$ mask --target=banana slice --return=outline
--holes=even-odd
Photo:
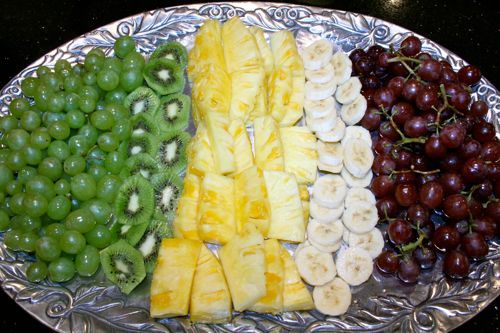
[[[337,117],[336,123],[334,128],[331,130],[327,132],[316,132],[316,136],[321,140],[325,142],[338,142],[342,140],[345,134],[346,130],[346,126],[342,119],[339,117]]]
[[[345,196],[347,192],[347,187],[345,182],[341,176],[337,175],[326,175],[317,179],[313,187],[313,196],[317,202],[319,204],[325,207],[332,208],[337,208],[343,204]]]
[[[345,207],[347,207],[351,205],[356,202],[366,202],[370,204],[375,205],[376,203],[376,199],[373,193],[369,190],[365,188],[359,187],[353,187],[348,189],[344,203]]]
[[[322,163],[333,166],[337,166],[343,163],[343,146],[339,143],[326,143],[318,139],[317,144],[317,148],[319,159]]]
[[[365,97],[361,94],[354,99],[354,101],[348,104],[345,104],[342,106],[340,114],[343,121],[348,125],[354,125],[358,123],[362,119],[365,114],[367,107],[367,102]]]
[[[372,259],[369,253],[361,248],[354,247],[350,247],[345,250],[338,253],[336,260],[336,266],[338,270],[338,275],[347,283],[352,286],[358,286],[369,279],[373,271],[373,264]]]
[[[339,241],[342,237],[344,227],[341,220],[336,220],[332,222],[327,224],[313,220],[308,223],[307,230],[308,240],[313,243],[316,243],[325,246],[329,246],[333,245]]]
[[[348,56],[342,51],[337,51],[332,57],[331,63],[333,67],[334,74],[334,78],[337,80],[338,84],[341,84],[348,80],[351,76],[352,70],[352,62]]]
[[[345,134],[342,140],[342,144],[345,145],[346,142],[350,139],[360,139],[366,141],[371,148],[372,144],[372,141],[370,132],[368,130],[361,126],[347,126],[345,130]]]
[[[314,119],[324,117],[331,114],[336,113],[335,101],[333,97],[330,96],[326,98],[319,100],[312,100],[304,99],[304,109],[307,117]]]
[[[312,294],[314,303],[316,309],[325,315],[336,316],[346,313],[351,303],[352,296],[349,285],[346,282],[339,278],[335,278],[330,282],[321,286],[315,287]]]
[[[334,69],[332,65],[332,63],[327,63],[326,65],[316,70],[310,70],[306,69],[305,71],[305,75],[306,79],[312,82],[317,83],[325,83],[330,81],[334,79]]]
[[[361,248],[367,251],[370,255],[372,259],[376,258],[382,251],[385,245],[383,235],[377,227],[367,233],[361,234],[354,233],[350,233],[349,236],[348,243],[350,247],[354,247]]]
[[[316,243],[311,240],[310,243],[311,245],[315,247],[320,251],[326,253],[333,253],[339,250],[342,244],[342,241],[340,240],[336,243],[332,245],[328,246],[326,246]]]
[[[311,81],[307,81],[305,84],[304,93],[305,98],[311,100],[321,100],[331,96],[335,93],[337,86],[337,81],[331,80],[325,83],[315,83]]]
[[[365,176],[361,178],[355,177],[345,168],[344,168],[340,171],[340,175],[342,176],[346,183],[348,187],[353,188],[361,188],[368,187],[370,184],[372,180],[373,176],[373,172],[370,170]]]
[[[342,235],[342,239],[347,245],[349,242],[349,238],[350,232],[348,228],[344,228],[343,237]]]
[[[370,232],[376,225],[378,220],[378,216],[377,209],[375,205],[371,205],[365,202],[356,202],[351,205],[345,209],[342,219],[344,226],[352,232],[360,234]]]
[[[310,130],[314,132],[320,131],[325,132],[329,131],[335,127],[337,119],[338,118],[334,112],[323,117],[315,118],[310,118],[306,115],[306,123]]]
[[[322,285],[334,279],[336,275],[336,268],[333,259],[331,255],[320,251],[312,245],[308,246],[305,246],[298,251],[295,256],[295,261],[300,275],[304,280],[306,282],[311,285],[316,286]]]
[[[360,94],[362,86],[360,81],[358,77],[352,77],[339,86],[335,94],[337,101],[342,104],[348,104],[354,101]]]
[[[343,163],[340,164],[336,166],[334,166],[320,162],[319,160],[317,163],[317,166],[320,171],[327,172],[334,174],[339,174],[344,167],[343,168]]]
[[[331,223],[336,220],[342,217],[344,210],[342,206],[333,209],[325,207],[317,203],[317,202],[313,197],[310,201],[310,215],[317,221],[321,223]]]
[[[296,258],[298,254],[302,249],[306,247],[311,246],[311,243],[306,239],[305,241],[299,244],[298,245],[295,250],[294,253],[294,258]]]
[[[304,49],[302,56],[305,69],[312,70],[317,70],[327,65],[330,61],[332,57],[333,50],[333,46],[331,42],[325,39],[321,39],[314,42],[310,45]]]
[[[354,176],[359,178],[363,178],[371,169],[374,160],[374,156],[371,147],[364,140],[358,139],[349,139],[346,143],[344,147],[344,165],[350,173]]]

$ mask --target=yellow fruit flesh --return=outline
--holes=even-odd
[[[311,295],[306,286],[302,281],[299,274],[295,263],[293,259],[286,249],[282,247],[281,250],[281,257],[284,268],[284,278],[283,301],[283,311],[292,311],[309,310],[314,309],[314,304]]]
[[[285,171],[292,173],[296,176],[298,182],[302,184],[311,184],[315,181],[317,174],[317,162],[316,137],[307,127],[288,127],[280,128],[280,134],[283,144]]]
[[[235,159],[236,169],[235,173],[239,173],[253,166],[254,162],[251,144],[245,125],[243,121],[239,119],[236,119],[230,122],[229,128],[229,132],[234,140],[234,155]]]
[[[204,124],[200,124],[195,135],[190,142],[188,148],[187,157],[188,155],[188,168],[187,166],[189,172],[198,176],[203,177],[205,173],[215,173],[217,172],[212,152],[210,141],[208,136],[208,132]]]
[[[184,187],[182,195],[178,202],[176,216],[173,223],[174,235],[178,238],[183,238],[199,240],[197,219],[200,185],[200,181],[199,177],[193,174],[187,174],[184,179]]]
[[[255,157],[255,164],[263,170],[267,170],[284,171],[284,156],[278,126],[271,116],[265,116],[263,117],[259,117],[254,120],[254,135]]]
[[[222,114],[213,112],[207,112],[205,118],[208,132],[208,136],[210,140],[210,147],[212,148],[215,165],[218,172],[223,175],[235,172],[236,168],[234,157],[234,142],[233,138],[229,132],[229,121],[228,117]]]

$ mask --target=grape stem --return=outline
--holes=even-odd
[[[401,139],[394,145],[397,146],[401,146],[405,144],[412,143],[425,143],[427,138],[425,137],[409,138],[405,136],[403,132],[402,132],[394,121],[393,119],[393,115],[389,115],[388,111],[382,106],[381,107],[381,112],[388,118],[391,125],[397,132],[400,135]]]
[[[412,164],[411,169],[403,170],[393,170],[389,176],[390,177],[394,174],[408,173],[412,172],[424,175],[428,175],[438,173],[442,171],[439,169],[432,170],[428,171],[415,170],[413,165]]]
[[[424,233],[419,233],[419,235],[418,239],[414,242],[403,245],[399,247],[401,252],[406,253],[410,252],[414,250],[418,247],[421,246],[423,241],[426,237]]]
[[[409,57],[399,56],[397,57],[391,58],[386,61],[389,63],[396,62],[400,61],[399,62],[409,61],[414,62],[420,64],[424,61],[417,59]]]

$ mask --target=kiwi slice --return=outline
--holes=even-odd
[[[142,113],[148,113],[152,115],[155,114],[160,102],[159,98],[155,92],[151,89],[146,87],[139,87],[131,92],[124,100],[124,105],[129,112],[131,116]]]
[[[160,137],[158,141],[156,155],[157,159],[162,166],[166,168],[170,168],[178,172],[185,168],[187,160],[186,157],[186,147],[190,139],[190,135],[185,132],[174,131]]]
[[[118,222],[124,224],[137,225],[148,222],[154,211],[154,191],[149,181],[138,175],[136,175],[129,178],[125,179],[118,192],[115,203],[115,212]]]
[[[146,275],[145,265],[142,253],[123,240],[119,240],[119,241],[100,251],[100,258],[103,269],[106,276],[109,280],[117,285],[123,293],[128,294],[138,285],[142,282]]]
[[[188,127],[189,119],[189,114],[191,103],[189,96],[179,93],[165,96],[160,99],[160,105],[155,116],[160,128],[166,131],[173,130],[183,130]]]
[[[157,143],[153,136],[149,134],[142,134],[144,135],[133,137],[128,140],[127,148],[126,152],[126,156],[129,157],[139,154],[144,153],[154,156],[158,148]]]
[[[130,121],[132,129],[131,136],[133,137],[137,137],[145,134],[149,134],[155,136],[159,135],[159,130],[156,119],[152,116],[146,113],[140,113],[132,117]]]
[[[136,245],[141,238],[144,234],[147,228],[148,228],[149,222],[148,222],[137,225],[133,225],[135,226],[130,225],[122,224],[119,231],[121,238],[124,238],[129,244],[133,246]]]
[[[169,59],[175,61],[183,69],[187,64],[188,56],[186,48],[180,43],[176,41],[171,41],[158,46],[152,54],[150,59]]]
[[[183,182],[181,178],[173,171],[166,171],[154,175],[151,179],[151,183],[154,190],[156,210],[160,211],[165,215],[170,215],[176,212],[177,207],[177,203],[179,198],[182,193],[183,186]]]
[[[148,273],[152,273],[155,267],[159,248],[161,244],[162,239],[172,237],[172,232],[165,216],[157,211],[149,224],[144,234],[135,246],[139,251],[142,254],[146,272]]]
[[[158,165],[157,161],[148,154],[144,153],[140,153],[132,156],[128,158],[122,171],[119,175],[124,179],[132,175],[138,174],[147,179],[150,179],[152,175],[158,172]]]
[[[146,65],[143,71],[143,75],[149,86],[161,95],[173,94],[174,93],[181,92],[184,88],[185,83],[184,74],[181,68],[174,60],[164,59],[153,59]]]

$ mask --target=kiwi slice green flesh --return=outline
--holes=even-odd
[[[155,136],[159,134],[159,129],[155,118],[147,113],[139,113],[131,118],[132,131],[131,136],[136,137],[146,134],[154,135]]]
[[[154,189],[155,201],[156,209],[167,215],[175,213],[177,207],[177,203],[182,192],[183,188],[183,182],[181,178],[173,171],[165,171],[167,172],[162,172],[155,175],[151,178],[151,183]]]
[[[171,41],[173,42],[168,42],[158,46],[152,54],[150,59],[162,59],[160,58],[169,59],[175,61],[182,69],[187,65],[187,61],[188,57],[186,48],[180,43],[175,41]]]
[[[153,136],[149,134],[144,134],[140,136],[133,137],[128,141],[127,150],[127,158],[138,154],[145,153],[154,156],[154,152],[158,150],[157,144]]]
[[[148,222],[137,225],[130,225],[122,224],[119,231],[121,238],[124,238],[129,244],[133,246],[136,245],[141,238],[144,234],[147,228],[148,228],[149,222]]]
[[[117,285],[123,293],[128,294],[138,285],[142,282],[146,275],[144,260],[142,253],[123,240],[119,240],[119,241],[100,251],[100,257],[103,269],[106,276],[109,280]]]
[[[143,71],[143,75],[148,85],[158,93],[164,95],[180,92],[184,89],[185,81],[183,72],[181,68],[174,60],[166,59],[152,59],[145,67]]]
[[[156,156],[160,164],[164,167],[173,169],[179,171],[186,167],[186,147],[190,139],[190,135],[185,132],[173,131],[172,132],[161,137],[158,141]]]
[[[166,217],[161,214],[155,214],[153,218],[145,232],[141,238],[135,246],[142,255],[144,260],[145,268],[147,273],[152,273],[155,267],[159,248],[161,244],[162,239],[172,237],[172,232],[170,227],[167,221]]]
[[[191,102],[189,96],[179,93],[165,96],[160,99],[160,104],[155,117],[160,127],[166,131],[173,130],[183,130],[188,127]]]
[[[154,191],[148,180],[144,179],[142,176],[136,175],[126,179],[119,189],[115,203],[115,214],[118,221],[123,224],[137,225],[148,222],[154,211]]]
[[[129,112],[130,116],[142,113],[148,113],[154,115],[160,103],[159,98],[155,92],[151,89],[146,87],[139,87],[131,92],[124,100],[124,105]]]
[[[120,175],[124,178],[133,175],[139,175],[147,179],[150,179],[152,175],[158,172],[158,164],[155,159],[148,154],[144,153],[140,153],[132,156],[128,158],[126,162],[123,170]]]

